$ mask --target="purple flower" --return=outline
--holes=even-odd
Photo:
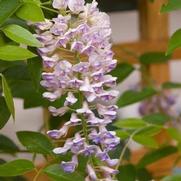
[[[64,171],[68,173],[73,173],[74,172],[76,167],[78,164],[78,160],[76,155],[74,155],[72,159],[72,161],[68,162],[66,162],[62,161],[61,166]]]
[[[55,107],[51,106],[50,105],[49,110],[53,116],[61,116],[65,114],[68,110],[68,107],[63,107],[56,109]]]
[[[60,136],[60,131],[58,130],[50,130],[52,131],[48,131],[47,133],[50,137],[54,139],[58,139]]]
[[[62,96],[66,96],[64,106],[58,108],[51,106],[49,108],[50,113],[54,116],[62,116],[70,110],[72,113],[69,120],[62,125],[60,129],[51,130],[46,133],[53,139],[66,139],[62,147],[56,148],[52,151],[56,154],[65,154],[69,152],[73,155],[72,160],[67,162],[63,161],[61,166],[65,172],[70,173],[74,172],[78,165],[78,155],[97,157],[103,164],[97,164],[94,170],[94,163],[87,163],[87,174],[86,181],[94,181],[98,180],[96,172],[100,172],[99,177],[104,180],[111,180],[113,175],[118,171],[111,168],[118,164],[118,159],[110,159],[109,155],[109,151],[113,150],[119,144],[120,140],[115,133],[110,131],[106,127],[117,117],[117,106],[108,103],[118,96],[118,91],[112,90],[107,90],[106,87],[111,88],[116,84],[117,78],[107,74],[117,66],[117,60],[113,59],[113,53],[111,49],[110,37],[111,33],[110,22],[109,16],[105,13],[99,11],[97,7],[97,2],[93,0],[92,3],[86,4],[84,0],[53,0],[52,6],[56,9],[60,10],[58,16],[44,22],[36,24],[37,30],[37,38],[42,44],[38,51],[42,58],[44,67],[43,71],[41,84],[46,90],[42,96],[51,101],[56,101]],[[76,133],[70,138],[65,138],[70,128],[79,126],[83,128],[77,129]],[[79,107],[75,109],[73,105],[76,103],[80,103]],[[99,101],[103,102],[100,105]]]
[[[83,11],[84,7],[84,5],[85,1],[83,0],[69,0],[68,5],[69,9],[74,13],[76,14],[80,12],[81,11]]]
[[[92,167],[92,166],[88,164],[87,167],[87,172],[89,176],[92,181],[97,181],[98,179],[95,171]]]
[[[66,101],[64,105],[66,106],[75,104],[77,102],[77,98],[74,98],[76,97],[72,94],[74,93],[69,92],[67,97],[66,100]]]
[[[68,0],[53,0],[53,4],[52,4],[55,9],[66,9],[68,5]]]
[[[72,153],[77,154],[81,151],[84,150],[85,146],[85,138],[80,138],[82,137],[78,134],[76,134],[75,139],[74,138],[73,143],[71,149]]]
[[[85,102],[84,101],[83,106],[81,109],[77,109],[76,112],[80,114],[88,115],[92,114],[92,112],[89,108],[87,102]]]
[[[92,145],[87,145],[89,146],[85,146],[85,148],[82,152],[85,156],[89,156],[97,154],[96,153],[98,148],[96,147],[98,146]]]

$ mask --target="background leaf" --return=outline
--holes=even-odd
[[[116,68],[112,71],[111,72],[110,74],[115,77],[117,77],[117,82],[119,83],[123,81],[125,79],[134,71],[134,67],[131,65],[127,63],[122,63],[118,64]]]
[[[44,15],[42,9],[37,5],[33,3],[26,3],[17,11],[16,15],[20,18],[25,20],[29,20],[35,22],[45,21],[44,20]]]
[[[171,127],[167,129],[166,129],[169,135],[174,139],[181,143],[181,133],[178,129]]]
[[[148,136],[141,134],[143,135],[139,134],[141,135],[137,135],[133,136],[133,140],[138,143],[147,147],[154,148],[158,148],[158,144],[155,139],[150,136]]]
[[[172,54],[174,51],[176,49],[180,47],[181,47],[181,29],[178,29],[171,37],[168,44],[167,52],[165,53],[170,54]]]
[[[119,174],[117,176],[118,180],[121,181],[135,181],[136,179],[136,169],[133,165],[129,164],[130,165],[124,165],[119,167]]]
[[[11,92],[11,91],[7,82],[5,78],[1,73],[0,75],[2,79],[2,86],[5,99],[7,106],[14,119],[15,119],[15,109],[13,99]]]
[[[0,97],[0,129],[2,129],[8,121],[10,117],[11,114],[10,113],[8,108],[6,104],[6,102],[4,98],[5,97]]]
[[[146,126],[147,125],[142,119],[136,118],[128,118],[126,119],[120,120],[115,122],[114,125],[115,126],[119,128],[129,128],[133,129],[142,128]]]
[[[173,82],[166,82],[162,84],[162,88],[165,89],[176,89],[181,88],[181,83]]]
[[[21,132],[17,132],[17,136],[19,140],[22,144],[23,145],[31,152],[45,154],[45,155],[48,154],[52,154],[53,146],[50,141],[46,136],[42,134],[37,132],[27,131],[19,131]]]
[[[22,2],[21,0],[1,0],[0,3],[0,24],[4,23],[9,17],[15,13],[17,9],[21,6]]]
[[[180,181],[181,179],[181,175],[177,174],[179,175],[174,175],[165,177],[162,179],[160,180],[163,181]]]
[[[179,0],[168,0],[168,3],[162,6],[161,11],[163,13],[172,11],[176,10],[181,9],[181,1]]]
[[[165,52],[147,52],[140,56],[139,61],[140,59],[140,63],[147,65],[151,64],[162,63],[166,63],[171,57],[170,55],[168,56],[165,55]]]
[[[12,140],[5,136],[1,134],[0,135],[0,152],[13,154],[19,151],[19,148],[17,146]]]
[[[79,175],[77,172],[71,173],[66,173],[62,170],[60,169],[60,165],[58,164],[53,164],[55,165],[51,165],[47,167],[44,169],[44,173],[45,173],[52,178],[53,178],[54,181],[72,181],[72,179],[78,181],[83,181],[85,180],[83,176]]]
[[[18,46],[10,45],[4,45],[6,46],[1,46],[0,49],[0,59],[8,61],[23,60],[37,56],[28,50],[23,48],[22,48]]]
[[[153,114],[147,115],[143,117],[143,120],[147,122],[148,123],[158,125],[162,125],[169,121],[170,121],[171,118],[167,115],[159,113],[155,113]]]
[[[137,166],[139,168],[143,168],[150,164],[151,164],[161,159],[177,152],[178,151],[176,147],[172,146],[165,146],[167,147],[163,147],[159,149],[153,151],[143,156],[141,160],[139,162]]]
[[[36,57],[31,59],[30,59],[27,61],[28,65],[29,73],[30,71],[31,78],[34,84],[36,90],[38,90],[40,86],[41,75],[42,69],[42,61],[40,57]]]
[[[0,166],[0,176],[4,177],[17,176],[25,174],[25,173],[34,169],[34,166],[32,162],[27,160],[21,159],[17,160],[15,160],[8,163],[2,164]]]
[[[136,91],[130,90],[123,93],[120,97],[117,102],[117,104],[119,107],[123,107],[137,102],[141,101],[154,95],[157,93],[156,90],[155,90],[152,88],[144,88],[144,89],[140,91]]]
[[[40,47],[41,45],[39,41],[33,36],[31,32],[30,32],[24,28],[18,25],[12,24],[11,25],[7,25],[7,26],[3,28],[3,31],[7,37],[18,43],[20,43],[31,46],[36,47]]]

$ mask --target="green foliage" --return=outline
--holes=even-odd
[[[17,146],[12,140],[5,136],[1,134],[0,135],[0,152],[13,154],[19,151],[19,148]]]
[[[143,156],[141,160],[139,162],[137,166],[139,168],[143,168],[150,164],[151,164],[159,160],[168,156],[177,152],[179,150],[176,147],[172,146],[165,146],[167,147],[163,147],[153,151]]]
[[[181,83],[173,82],[166,82],[162,84],[162,88],[165,89],[176,89],[181,88]]]
[[[2,79],[2,86],[5,99],[7,106],[14,119],[15,119],[15,111],[13,99],[11,92],[11,91],[7,82],[5,78],[1,73],[0,75]]]
[[[167,129],[167,131],[171,137],[172,138],[176,140],[181,143],[181,133],[178,129],[171,127]]]
[[[8,163],[2,164],[0,166],[0,176],[2,177],[6,177],[17,176],[25,174],[25,173],[34,169],[34,166],[32,162],[27,160],[21,159],[17,160],[15,160]]]
[[[0,25],[6,21],[9,17],[13,15],[20,6],[21,6],[22,2],[21,0],[1,0],[0,3]]]
[[[7,37],[18,43],[20,43],[31,46],[36,47],[40,47],[41,45],[39,41],[33,36],[31,32],[30,32],[24,28],[18,25],[12,24],[10,25],[8,25],[3,28],[3,31]]]
[[[152,136],[147,136],[144,134],[140,135],[142,134],[137,135],[133,136],[133,140],[142,145],[143,145],[147,147],[154,148],[158,148],[158,144],[155,139],[156,138],[150,137]]]
[[[117,65],[117,66],[111,73],[112,76],[117,77],[117,83],[119,83],[126,79],[134,70],[134,67],[131,65],[127,63],[121,63]]]
[[[173,53],[175,49],[179,48],[180,46],[181,48],[181,29],[178,29],[171,37],[169,41],[167,50],[166,54],[168,54],[168,55]]]
[[[165,52],[146,52],[148,53],[143,53],[145,54],[141,55],[139,59],[140,63],[147,65],[151,64],[162,63],[166,63],[171,57],[172,56],[168,55],[166,57]]]
[[[40,153],[45,155],[52,154],[53,146],[49,139],[44,135],[40,133],[36,132],[28,131],[19,131],[21,132],[17,132],[17,136],[19,140],[22,144],[23,145],[27,148],[28,151],[35,153]]]
[[[10,117],[10,113],[8,108],[6,104],[5,98],[4,97],[0,97],[0,129],[2,129],[8,121]]]
[[[145,181],[152,180],[152,178],[149,172],[145,169],[137,169],[134,165],[130,164],[126,164],[128,165],[123,165],[119,167],[119,174],[117,176],[118,180],[121,181],[136,181],[134,180]]]
[[[27,61],[28,65],[28,67],[31,77],[32,80],[36,90],[38,90],[40,86],[41,75],[42,69],[42,61],[40,57],[37,57],[30,59]]]
[[[72,179],[79,181],[84,181],[84,177],[80,175],[80,174],[76,172],[72,173],[66,173],[62,170],[60,169],[60,165],[58,164],[53,164],[55,165],[51,165],[45,168],[43,171],[45,173],[55,181],[60,181],[58,180],[65,181],[72,181]]]
[[[136,167],[135,169],[134,165],[128,164],[130,165],[124,165],[119,167],[119,174],[117,176],[118,180],[123,181],[135,181],[137,176],[136,173]]]
[[[162,125],[169,121],[170,121],[171,118],[167,115],[159,113],[155,113],[153,114],[147,115],[143,117],[143,120],[151,124]]]
[[[142,128],[146,126],[146,124],[142,119],[136,118],[130,118],[122,120],[116,122],[114,125],[119,128],[126,128],[133,129]]]
[[[140,91],[136,91],[130,90],[123,93],[120,97],[117,102],[118,107],[124,107],[131,104],[138,102],[139,102],[156,94],[158,92],[155,89],[151,88],[144,88],[144,89]]]
[[[168,3],[163,5],[161,9],[162,14],[163,13],[172,11],[176,10],[181,9],[181,1],[179,0],[168,0]]]
[[[181,179],[181,175],[179,174],[174,175],[165,177],[162,179],[160,180],[163,181],[180,181]]]
[[[35,22],[39,22],[44,21],[44,15],[42,10],[38,4],[32,3],[26,3],[17,11],[16,15],[20,18],[24,20],[27,20]]]
[[[32,58],[36,56],[36,55],[29,51],[29,50],[22,48],[18,46],[12,45],[4,45],[6,46],[1,46],[0,49],[0,59],[8,61],[23,60],[30,58]]]

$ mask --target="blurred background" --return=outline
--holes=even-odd
[[[101,11],[106,11],[110,15],[112,30],[112,40],[113,44],[137,41],[139,40],[139,16],[137,8],[137,0],[98,0]],[[23,108],[23,102],[18,99],[15,100],[16,114],[16,121],[15,125],[12,118],[5,127],[0,131],[4,134],[10,136],[13,140],[17,140],[15,136],[15,132],[19,130],[37,130],[37,128],[40,128],[43,120],[43,112],[42,108],[36,108],[25,110]],[[173,34],[175,31],[181,27],[181,23],[180,19],[181,15],[181,11],[172,12],[169,16],[169,35]],[[181,73],[180,69],[181,65],[181,61],[174,61],[174,60],[170,62],[170,77],[171,81],[177,82],[181,82]],[[118,88],[121,93],[127,89],[131,86],[140,81],[140,77],[139,73],[135,71],[134,73],[130,75],[128,79],[127,79],[120,85],[118,85]],[[125,108],[120,110],[119,115],[121,117],[135,116],[139,116],[138,111],[138,104],[134,104],[136,105],[129,106]],[[179,103],[176,105],[178,110],[180,109],[181,105],[181,99],[179,95],[178,100]],[[181,95],[181,91],[178,91],[174,94]],[[132,145],[133,149],[135,149],[138,147],[136,145]],[[25,157],[28,155],[20,155]],[[20,144],[17,142],[18,146]]]

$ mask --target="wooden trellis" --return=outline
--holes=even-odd
[[[132,56],[128,55],[125,51],[121,51],[125,49],[134,52],[140,55],[146,52],[161,51],[165,52],[167,48],[169,36],[168,32],[169,26],[169,14],[163,14],[159,13],[161,6],[167,1],[163,0],[155,0],[154,3],[151,3],[147,0],[139,0],[139,28],[140,38],[137,42],[118,44],[113,46],[113,49],[117,58],[119,59],[123,58],[134,64],[138,62],[138,60]],[[169,174],[173,166],[178,154],[174,154],[151,165],[148,168],[152,173],[156,178],[163,175]],[[152,77],[155,82],[159,84],[166,82],[170,80],[170,70],[169,63],[163,64],[155,64],[149,65],[149,73]],[[132,153],[132,163],[136,163],[148,150],[144,148],[139,150]],[[167,139],[169,139],[167,134],[164,132],[157,137],[157,141],[163,143]],[[177,60],[181,59],[181,52],[178,48],[173,55],[173,60]]]
[[[125,59],[132,63],[137,63],[137,59],[121,50],[127,49],[140,55],[146,52],[157,51],[166,51],[169,37],[168,33],[169,21],[168,14],[160,14],[159,12],[162,4],[165,3],[165,0],[155,0],[154,3],[151,3],[147,0],[139,0],[139,27],[140,37],[139,41],[130,43],[117,44],[113,46],[113,50],[115,53],[116,58],[121,59]],[[173,154],[175,155],[170,156],[155,163],[149,166],[149,169],[155,177],[160,176],[164,174],[168,174],[170,171],[178,154]],[[154,64],[150,65],[149,68],[150,74],[155,81],[159,84],[170,80],[170,74],[169,63],[165,64],[158,64],[154,65]],[[134,152],[133,151],[132,162],[135,163],[149,150],[146,149],[142,149]],[[173,55],[173,60],[177,60],[181,59],[181,52],[178,48]],[[164,139],[168,139],[167,135],[163,132],[157,139],[162,142]],[[26,176],[32,181],[36,173],[30,173]],[[38,180],[41,181],[48,181],[47,177],[41,175]]]

